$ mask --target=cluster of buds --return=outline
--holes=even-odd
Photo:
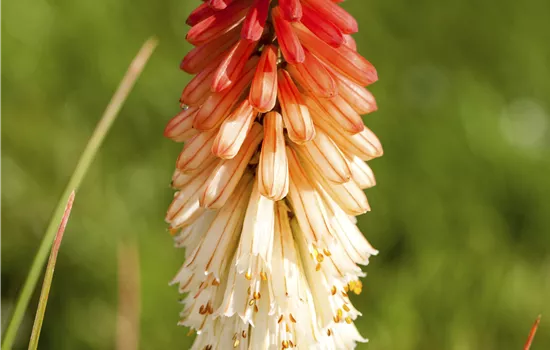
[[[183,144],[171,185],[177,190],[166,216],[177,247],[185,248],[185,262],[173,280],[186,295],[180,323],[198,334],[192,349],[349,349],[366,340],[357,331],[353,321],[361,314],[351,304],[348,293],[360,293],[364,274],[359,266],[368,264],[369,257],[378,253],[357,229],[355,217],[371,210],[363,190],[376,185],[373,173],[365,162],[382,155],[382,147],[374,133],[364,125],[361,116],[377,109],[373,95],[364,87],[378,80],[374,67],[358,53],[351,34],[357,32],[357,21],[333,0],[205,0],[187,19],[190,29],[186,38],[194,47],[181,62],[181,69],[194,76],[181,94],[182,111],[167,124],[165,136]]]

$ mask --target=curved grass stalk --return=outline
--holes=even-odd
[[[158,43],[157,38],[150,38],[143,45],[131,63],[128,69],[95,129],[84,150],[71,177],[67,186],[59,201],[42,240],[18,299],[2,343],[2,349],[10,350],[13,346],[16,335],[23,318],[31,297],[35,289],[57,230],[57,225],[60,221],[64,211],[65,200],[73,190],[77,191],[104,139],[110,129],[125,101]]]

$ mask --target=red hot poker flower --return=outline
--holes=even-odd
[[[164,135],[184,145],[176,164],[172,185],[177,191],[166,215],[176,246],[185,248],[186,260],[173,280],[186,295],[180,323],[198,332],[193,349],[263,349],[299,347],[303,349],[352,349],[363,339],[353,324],[359,313],[351,303],[347,293],[361,293],[364,274],[358,265],[368,265],[369,257],[378,254],[357,228],[355,217],[371,210],[363,189],[376,185],[372,170],[365,162],[383,155],[382,147],[374,133],[364,125],[361,115],[377,111],[375,99],[365,87],[377,80],[376,70],[358,51],[351,34],[358,30],[356,20],[338,5],[338,0],[204,0],[185,22],[190,25],[187,40],[195,46],[181,61],[181,70],[195,75],[181,93],[180,102],[183,110],[168,123]]]

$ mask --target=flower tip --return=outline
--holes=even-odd
[[[301,11],[286,12],[282,11],[281,13],[281,17],[285,20],[289,22],[299,22],[302,18],[302,11],[300,10]]]
[[[298,0],[279,0],[279,6],[281,10],[281,17],[286,20],[291,22],[295,22],[300,21],[303,15],[302,3]]]
[[[223,91],[227,88],[232,84],[232,80],[225,78],[227,77],[221,77],[217,79],[215,79],[210,88],[211,92],[215,93],[219,93]]]
[[[297,22],[301,20],[302,16],[301,14],[291,14],[293,15],[285,16],[283,14],[283,18],[288,21],[291,22]]]
[[[223,0],[210,0],[208,1],[207,2],[209,7],[210,7],[215,10],[223,10],[227,8],[228,4]]]
[[[283,199],[287,196],[288,192],[288,187],[283,189],[283,192],[275,193],[272,189],[266,188],[266,187],[262,185],[262,186],[259,190],[261,195],[266,198],[270,200],[275,202],[279,201]]]
[[[231,149],[230,145],[224,144],[220,142],[214,142],[214,143],[211,149],[211,153],[218,158],[225,160],[233,159],[236,155],[235,151]]]
[[[223,159],[227,159],[222,157],[226,150],[222,148],[220,144],[215,142],[212,146],[211,151],[212,154],[217,157]]]
[[[363,122],[361,120],[361,123],[354,123],[352,126],[352,134],[356,134],[362,132],[365,128],[365,126]]]
[[[377,185],[376,179],[374,175],[372,175],[369,179],[368,189],[369,188],[371,188]]]
[[[282,18],[279,7],[272,8],[272,16],[274,28],[276,33],[282,54],[288,64],[294,64],[303,63],[305,59],[304,49],[290,22]]]
[[[312,124],[312,127],[308,129],[301,131],[298,132],[293,135],[288,135],[289,139],[293,142],[299,145],[302,145],[313,140],[315,138],[316,134],[316,130],[314,126]]]
[[[380,146],[380,148],[379,146],[375,155],[377,157],[382,157],[384,153],[382,146]]]
[[[188,73],[187,71],[186,62],[185,58],[183,59],[182,59],[179,66],[180,70],[181,70]]]
[[[249,96],[248,100],[250,104],[257,112],[262,113],[266,113],[272,110],[274,106],[272,108],[271,104],[269,105],[264,104],[263,101],[261,101],[254,97],[250,96]],[[274,101],[273,105],[276,103]]]
[[[163,136],[167,138],[172,139],[175,137],[174,133],[174,129],[176,128],[178,124],[175,122],[170,121],[166,126],[164,129],[163,134]]]
[[[223,91],[235,83],[241,76],[241,74],[251,55],[256,47],[257,42],[245,39],[241,39],[236,43],[226,55],[215,72],[211,86],[211,91],[215,93]]]
[[[262,36],[264,32],[265,25],[269,12],[270,0],[255,0],[249,10],[245,18],[242,28],[241,33],[241,38],[253,41],[258,41]]]
[[[370,106],[370,110],[366,113],[370,113],[375,112],[379,109],[378,108],[376,101],[373,101],[372,105]]]
[[[196,46],[193,42],[194,41],[192,36],[189,35],[189,32],[188,32],[185,37],[185,40],[189,43]]]
[[[288,64],[301,64],[305,62],[305,55],[303,51],[304,50],[296,50],[298,51],[294,54],[296,55],[285,57],[285,58]]]
[[[174,127],[169,123],[169,125],[168,123],[164,129],[163,134],[163,136],[166,138],[170,138],[172,128]]]
[[[191,107],[183,110],[170,120],[167,124],[163,132],[164,136],[177,142],[183,142],[194,135],[197,131],[192,128],[192,125],[196,110],[197,109],[193,107]]]
[[[244,30],[247,29],[243,27],[243,29],[241,33],[241,39],[249,41],[257,42],[258,41],[261,39],[263,33],[262,31],[252,30]]]
[[[369,85],[378,81],[378,75],[376,70],[373,65],[372,67],[371,65],[371,69],[368,71],[366,76],[367,76],[368,81],[367,85]]]
[[[370,212],[371,210],[370,204],[367,202],[365,208],[364,207],[365,211],[366,212]]]
[[[344,43],[343,44],[347,46],[349,48],[354,51],[357,51],[357,45],[353,37],[349,34],[345,34],[343,35],[344,39]]]

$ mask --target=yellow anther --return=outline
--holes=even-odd
[[[358,295],[361,294],[362,290],[362,283],[361,281],[357,281],[353,289],[353,292]]]
[[[173,228],[169,229],[169,231],[170,235],[174,236],[175,235],[178,233],[179,229]]]

